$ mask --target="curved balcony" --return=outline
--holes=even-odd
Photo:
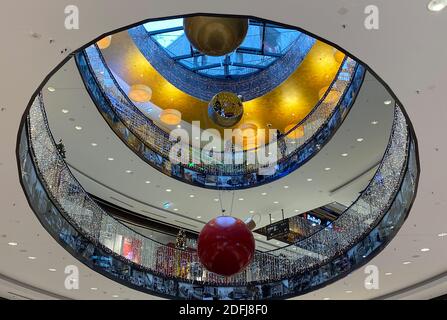
[[[369,185],[352,205],[333,223],[291,246],[268,252],[256,252],[254,260],[248,268],[238,275],[226,278],[210,273],[203,269],[194,251],[183,251],[160,243],[153,239],[147,238],[122,224],[102,210],[77,181],[60,155],[48,126],[41,96],[38,96],[32,105],[21,135],[19,143],[21,179],[30,204],[43,225],[54,238],[72,254],[89,267],[112,279],[138,290],[164,297],[190,299],[264,299],[296,296],[328,284],[351,272],[368,261],[384,248],[397,232],[407,217],[415,195],[419,173],[416,149],[413,134],[404,115],[398,106],[395,107],[395,116],[390,140],[381,163]],[[117,239],[125,239],[133,250],[125,250],[119,245]]]
[[[170,140],[170,135],[142,113],[128,97],[118,83],[109,69],[96,45],[92,45],[76,56],[76,61],[87,90],[98,109],[113,130],[127,146],[149,164],[161,172],[181,181],[202,187],[222,190],[243,189],[271,182],[292,172],[308,161],[326,144],[342,123],[353,104],[364,79],[365,68],[350,58],[346,58],[332,83],[320,101],[306,117],[291,130],[269,144],[252,150],[234,151],[234,146],[222,152],[206,151],[194,145],[185,146],[189,151],[187,155],[181,154],[181,161],[171,161],[171,150],[176,141]],[[257,160],[273,150],[278,155],[274,162],[261,163]],[[330,93],[334,91],[340,92],[340,98],[334,100]],[[197,163],[196,159],[205,160]]]

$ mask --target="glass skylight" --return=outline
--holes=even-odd
[[[221,78],[235,78],[258,72],[264,69],[281,57],[286,53],[295,42],[301,33],[295,30],[289,29],[284,27],[255,20],[250,20],[247,35],[240,47],[235,51],[225,56],[218,57],[203,55],[192,47],[183,30],[183,18],[178,19],[171,19],[146,23],[144,26],[150,37],[167,52],[168,55],[180,64],[194,72],[210,77]]]

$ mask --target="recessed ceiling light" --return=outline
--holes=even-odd
[[[175,207],[174,211],[178,211],[177,207],[176,209]]]
[[[447,233],[442,233],[438,234],[438,237],[443,237],[447,236]]]
[[[411,262],[410,261],[406,261],[402,263],[405,265],[411,264]]]
[[[347,157],[348,155],[348,153],[344,153],[340,155],[343,157]]]
[[[91,143],[91,146],[95,147],[99,145],[96,143]]]
[[[364,138],[357,138],[356,141],[359,142],[363,142],[364,140]]]
[[[144,182],[146,183],[144,184],[150,184],[152,182],[148,180]]]
[[[19,244],[16,242],[8,242],[8,245],[11,246],[16,246]]]
[[[284,185],[284,189],[288,189],[290,187],[286,185],[285,187]]]
[[[391,100],[387,100],[385,101],[384,102],[385,105],[389,105],[393,102]]]
[[[81,131],[83,129],[82,126],[75,126],[75,129],[79,131]]]
[[[125,173],[130,174],[134,173],[133,172],[132,170],[126,170]]]
[[[219,199],[217,198],[214,199],[215,202],[219,202]]]
[[[262,192],[264,193],[262,193],[260,194],[264,196],[268,194],[266,192]]]
[[[57,90],[53,87],[49,87],[47,88],[49,92],[54,92]]]
[[[250,214],[252,214],[256,211],[250,210],[252,211],[249,211]]]
[[[275,204],[279,204],[279,202],[277,201],[272,202]]]
[[[65,109],[60,110],[63,111],[61,112],[65,114],[69,113],[69,110]]]
[[[271,221],[275,221],[275,218],[271,218]]]
[[[195,137],[195,140],[199,140],[199,137]]]
[[[431,250],[428,248],[423,248],[419,251],[423,252],[427,252]]]
[[[330,171],[332,169],[329,167],[324,168],[325,171]]]
[[[197,219],[201,219],[202,217],[201,216],[197,216]]]
[[[307,180],[308,182],[312,182],[314,180],[312,178],[308,178]]]
[[[29,256],[28,259],[31,260],[36,260],[37,258],[33,256]]]
[[[166,192],[172,192],[172,189],[166,189]]]
[[[297,209],[293,210],[296,212],[299,212],[299,210]]]
[[[176,127],[180,129],[181,127],[181,125],[176,125],[178,126]]]
[[[49,268],[48,271],[52,272],[56,272],[56,269],[52,268]]]
[[[95,291],[99,290],[97,289],[99,288],[93,287],[91,288],[90,289],[90,290]]]
[[[241,201],[244,201],[244,198],[240,198],[237,200]]]
[[[390,272],[385,273],[386,276],[389,276],[393,274]]]
[[[446,6],[447,8],[447,0],[431,0],[428,4],[428,9],[433,12],[437,12],[442,11]]]
[[[107,160],[110,161],[114,161],[114,158],[112,157],[108,157]]]
[[[118,298],[120,296],[118,295],[112,295],[113,298]]]
[[[378,121],[372,121],[371,124],[373,125],[377,125],[378,123]]]
[[[192,194],[188,197],[193,198],[196,196]]]
[[[328,301],[326,300],[330,300],[330,298],[326,297],[322,300]]]
[[[346,290],[345,293],[349,294],[353,292],[354,291],[348,290]]]

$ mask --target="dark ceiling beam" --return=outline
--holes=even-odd
[[[275,57],[279,58],[283,56],[283,54],[277,53],[273,53],[267,52],[263,53],[261,49],[250,48],[246,47],[239,47],[236,51],[236,52],[241,53],[251,54],[258,55],[262,55],[271,57]]]
[[[249,23],[249,25],[256,26],[263,26],[264,23],[266,26],[267,27],[279,29],[284,29],[292,31],[297,31],[288,27],[274,24],[267,23],[259,21],[254,20],[250,20]]]
[[[171,58],[175,61],[177,61],[191,58],[195,57],[199,57],[204,56],[204,54],[199,52],[195,52],[193,53],[186,54],[184,55],[174,56]]]
[[[183,26],[177,26],[179,27],[174,27],[162,29],[152,31],[148,31],[148,35],[151,36],[158,35],[160,34],[173,32],[183,30]]]
[[[223,65],[220,63],[214,63],[216,64],[211,64],[202,66],[198,66],[198,67],[191,68],[191,70],[195,72],[198,71],[209,69],[220,67]]]
[[[249,68],[262,70],[266,69],[266,67],[261,65],[249,64],[233,62],[231,65],[237,67]]]
[[[261,44],[262,48],[261,50],[263,55],[265,55],[265,42],[266,30],[266,26],[265,22],[263,22],[262,27],[262,37]]]

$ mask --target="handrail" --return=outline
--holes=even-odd
[[[192,281],[205,284],[214,283],[221,285],[236,285],[262,283],[289,277],[324,265],[341,255],[374,228],[389,210],[403,182],[402,177],[408,166],[408,159],[410,135],[406,120],[400,109],[396,106],[395,121],[389,144],[381,165],[369,186],[358,200],[329,228],[325,228],[325,232],[321,231],[292,247],[286,247],[271,253],[256,253],[253,262],[244,272],[233,277],[225,278],[209,273],[200,266],[196,253],[183,251],[160,244],[135,232],[130,228],[118,222],[99,207],[82,188],[58,153],[46,120],[42,97],[38,96],[31,108],[28,120],[29,126],[29,144],[32,151],[33,161],[46,188],[68,220],[72,221],[75,227],[88,237],[97,245],[109,249],[126,261],[140,266],[146,270],[171,278],[177,278],[183,281]],[[116,248],[110,240],[109,234],[126,238],[140,245],[137,257],[123,256],[122,248]],[[180,271],[174,267],[176,258],[181,256],[186,264],[201,272]]]
[[[340,74],[343,72],[347,65],[354,64],[350,71],[351,75],[349,82],[353,77],[357,63],[352,58],[345,57],[340,65],[334,78],[331,82],[326,91],[309,113],[291,129],[280,138],[284,140],[288,138],[285,138],[299,127],[304,125],[307,120],[317,112],[319,107],[323,104],[331,90],[335,87]],[[116,87],[124,98],[130,107],[140,116],[147,119],[152,124],[165,133],[167,132],[158,126],[153,120],[148,118],[135,104],[124,91],[117,81],[105,60],[99,48],[98,48],[96,44],[85,50],[84,53],[89,63],[90,61],[89,49],[94,47],[102,64]],[[264,148],[269,146],[265,146],[263,147],[257,147],[241,151],[233,152],[234,153],[242,153],[244,154],[258,150],[260,148]],[[95,78],[98,80],[98,75],[93,66],[90,62],[89,67],[96,76]],[[343,93],[335,104],[337,107],[343,95]],[[96,81],[100,87],[102,87],[100,81]],[[212,153],[219,153],[219,151],[215,151]],[[118,112],[117,116],[121,118]],[[192,149],[193,145],[189,144]],[[220,151],[220,153],[224,153],[224,151]],[[165,135],[169,137],[169,134]],[[121,119],[124,123],[123,119]]]
[[[347,208],[334,220],[326,227],[332,228],[337,226],[337,221],[346,213],[350,211],[352,206],[359,201],[361,201],[361,198],[364,197],[368,189],[370,189],[376,178],[377,179],[385,163],[386,158],[389,154],[390,149],[393,145],[392,137],[395,135],[395,131],[399,129],[398,128],[399,121],[393,121],[391,132],[391,137],[389,140],[384,153],[374,176],[368,183],[366,187],[358,196],[351,206]],[[294,243],[281,248],[277,248],[264,252],[273,252],[287,248],[293,246],[295,246],[318,233],[324,231],[325,228],[315,230],[315,232],[305,237],[300,239]],[[403,117],[403,116],[398,106],[394,107],[394,120],[398,117]],[[403,179],[403,173],[406,168],[402,166],[402,171],[399,176]],[[406,149],[408,148],[409,140],[406,140]],[[373,224],[373,225],[377,225],[378,222]]]
[[[302,119],[291,129],[282,135],[279,139],[285,140],[287,136],[297,129],[299,127],[304,126],[308,119],[317,112],[318,108],[323,104],[331,90],[334,88],[339,77],[345,68],[345,67],[352,59],[345,56],[336,74],[328,87],[326,91],[309,113]],[[134,111],[142,117],[147,119],[150,123],[157,127],[164,132],[165,132],[162,128],[158,127],[156,123],[151,119],[147,118],[147,117],[135,104],[128,96],[123,89],[114,76],[103,56],[100,49],[95,45],[94,45],[98,53],[98,55],[101,60],[102,64],[109,75],[115,86],[126,100],[129,105],[132,109]],[[242,153],[245,155],[246,153],[255,151],[259,149],[268,147],[269,145],[261,147],[257,146],[253,148],[240,151],[231,151],[234,153]],[[354,67],[351,73],[351,81],[355,72]],[[87,61],[89,61],[87,50],[86,49],[85,54],[87,58]],[[91,70],[95,73],[94,68],[90,63]],[[224,151],[214,151],[214,153],[224,153]],[[341,95],[339,101],[337,101],[337,106],[341,100],[343,95]],[[189,143],[189,147],[193,148],[195,147]],[[101,83],[97,82],[100,87],[101,87]],[[274,144],[272,142],[268,144]],[[118,113],[118,117],[120,117]]]
[[[253,165],[227,164],[198,164],[192,168],[181,164],[172,164],[169,159],[169,154],[171,143],[166,132],[157,126],[138,109],[123,91],[104,61],[98,48],[92,46],[76,56],[77,64],[87,89],[97,106],[112,128],[127,145],[139,153],[140,157],[157,169],[166,173],[165,167],[172,167],[173,171],[168,174],[175,178],[209,188],[227,189],[244,188],[272,181],[294,170],[308,160],[325,144],[341,123],[352,105],[365,74],[364,68],[347,57],[331,87],[316,107],[295,127],[305,127],[305,136],[297,139],[291,139],[285,135],[281,137],[285,150],[280,153],[281,157],[277,163],[274,174],[270,176],[260,176],[255,173],[265,166],[257,164]],[[340,99],[332,104],[324,103],[327,96],[334,87],[343,88]],[[133,142],[127,141],[115,126],[117,118],[124,125],[133,136]],[[142,151],[145,147],[163,158],[163,165],[156,163]],[[180,167],[184,167],[188,172],[196,172],[201,178],[195,177],[188,179],[184,177],[184,173]],[[231,153],[233,158],[240,156],[245,160],[247,150],[240,153]],[[349,64],[349,80],[339,80],[346,78],[346,68]],[[142,146],[135,146],[135,140],[142,144]],[[226,181],[234,181],[232,185],[228,185]],[[212,152],[216,162],[215,156],[219,152]],[[204,183],[203,180],[215,182]],[[103,98],[108,102],[101,102]],[[228,157],[224,151],[224,157]],[[295,156],[301,152],[301,156]],[[194,149],[190,154],[194,154]]]

